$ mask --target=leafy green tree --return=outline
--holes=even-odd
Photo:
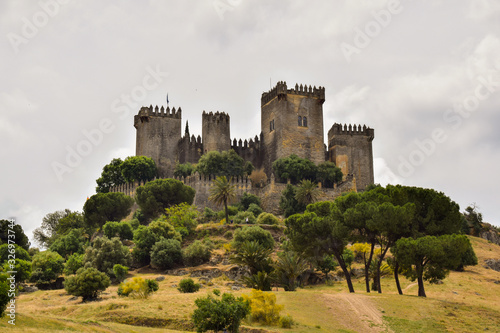
[[[236,298],[231,293],[224,293],[220,299],[209,295],[196,299],[194,304],[198,307],[194,311],[191,317],[198,332],[206,332],[210,330],[217,332],[224,330],[226,330],[231,333],[237,333],[242,320],[250,313],[250,306],[248,302],[241,297]],[[214,289],[213,294],[219,297],[220,291]]]
[[[264,212],[260,214],[257,219],[257,224],[276,225],[277,225],[280,223],[278,218],[271,213],[266,213]]]
[[[180,177],[184,178],[189,176],[195,171],[195,167],[190,163],[186,163],[182,164],[177,164],[175,167],[174,172],[174,176],[176,177]]]
[[[285,190],[283,190],[281,196],[279,204],[280,209],[283,211],[285,217],[288,217],[294,214],[301,213],[305,211],[306,205],[298,202],[296,198],[297,188],[291,184],[287,184]]]
[[[49,248],[51,251],[59,253],[63,257],[67,257],[75,253],[83,253],[85,245],[87,240],[83,235],[82,229],[73,229],[67,234],[56,238]]]
[[[41,226],[35,229],[33,233],[33,237],[40,246],[48,248],[52,243],[57,236],[59,224],[61,219],[68,216],[73,213],[68,208],[63,211],[58,211],[51,213],[47,214],[42,220]]]
[[[65,264],[63,272],[66,276],[67,275],[75,274],[77,270],[84,266],[83,265],[84,254],[76,253],[74,253],[68,257]]]
[[[240,211],[235,215],[233,219],[234,223],[239,224],[247,223],[250,224],[254,224],[256,223],[256,219],[253,213],[249,211]]]
[[[173,265],[182,263],[182,256],[181,245],[179,241],[174,239],[166,239],[164,238],[154,244],[151,250],[150,257],[151,255],[151,263],[155,266],[161,269],[168,269],[173,267]]]
[[[311,181],[316,179],[317,168],[315,164],[310,160],[301,158],[294,154],[293,154],[288,157],[275,160],[272,165],[276,177],[285,183],[288,179],[294,184],[295,184],[302,180],[306,179]]]
[[[43,251],[34,256],[32,262],[32,269],[31,282],[35,282],[39,286],[47,285],[58,278],[62,274],[64,267],[64,261],[63,257],[56,252],[48,251]]]
[[[125,183],[125,180],[123,176],[121,167],[124,162],[119,158],[114,158],[110,163],[104,166],[100,177],[96,181],[97,185],[96,189],[96,193],[108,193],[110,188],[114,186],[120,185]]]
[[[299,204],[307,205],[313,203],[317,201],[320,195],[320,191],[315,183],[309,180],[301,180],[296,190],[295,198]]]
[[[257,196],[256,195],[246,192],[241,196],[240,201],[240,203],[242,207],[242,210],[248,210],[251,204],[254,204],[260,207],[261,207],[261,199]]]
[[[230,150],[221,152],[213,151],[208,152],[199,159],[196,169],[200,174],[207,176],[223,176],[231,178],[232,177],[239,177],[250,174],[248,172],[253,170],[253,166],[250,162],[245,162],[243,158],[238,155],[234,150],[230,149]]]
[[[25,249],[20,246],[16,244],[4,244],[0,245],[0,263],[2,264],[10,259],[12,259],[12,257],[9,258],[9,254],[11,255],[15,255],[15,259],[25,260],[26,261],[30,261],[32,260],[29,254]]]
[[[285,251],[287,252],[280,253],[277,260],[274,265],[275,271],[277,278],[278,283],[283,286],[285,291],[295,291],[298,284],[297,278],[308,269],[308,265],[306,261],[297,253],[292,251]]]
[[[116,278],[119,282],[122,282],[124,280],[128,273],[128,267],[119,264],[115,264],[113,267],[113,271]]]
[[[32,266],[30,261],[28,261],[16,258],[17,259],[11,259],[3,263],[3,271],[7,272],[9,271],[14,272],[15,280],[17,286],[22,282],[28,280],[32,275]]]
[[[434,283],[446,277],[450,269],[455,269],[460,266],[463,256],[470,246],[469,241],[465,235],[454,235],[430,236],[426,236],[415,239],[411,238],[402,238],[397,241],[391,252],[393,253],[404,271],[404,275],[412,281],[417,280],[418,284],[418,296],[426,297],[424,286],[424,280]]]
[[[477,265],[478,263],[478,259],[471,244],[470,245],[470,241],[467,237],[467,240],[469,240],[469,243],[467,249],[462,256],[460,265],[454,270],[459,271],[464,271],[465,266],[470,266]]]
[[[9,297],[9,288],[10,290],[9,284],[7,278],[8,278],[7,274],[4,274],[0,272],[0,317],[3,317],[5,313],[7,306],[11,299],[11,297]]]
[[[210,195],[208,199],[214,202],[217,206],[224,205],[225,215],[225,220],[227,224],[229,222],[228,207],[228,202],[234,199],[236,195],[235,190],[235,186],[231,184],[231,180],[226,178],[226,176],[221,176],[216,178],[213,182],[213,186],[210,190]]]
[[[110,285],[110,281],[109,277],[105,274],[92,267],[87,268],[83,268],[79,269],[76,275],[71,276],[67,277],[64,283],[64,286],[67,293],[78,297],[82,297],[84,302],[90,300],[96,299],[102,291],[103,292]]]
[[[18,224],[14,224],[12,228],[8,227],[12,224],[7,220],[0,220],[0,244],[8,243],[9,239],[26,250],[27,251],[31,245],[28,238],[24,232],[22,226]]]
[[[105,273],[110,276],[114,277],[113,266],[117,264],[128,266],[131,256],[128,247],[123,245],[118,237],[115,237],[110,239],[105,236],[95,239],[92,245],[86,248],[84,259],[84,267],[87,262],[93,267],[100,271]]]
[[[327,255],[325,254],[321,259],[317,261],[316,266],[324,275],[325,273],[325,280],[328,281],[329,277],[329,275],[328,275],[331,271],[335,271],[338,266],[338,264],[335,259],[333,255]]]
[[[271,262],[272,264],[270,257],[273,251],[269,248],[265,247],[256,241],[245,241],[238,248],[235,254],[231,258],[231,263],[239,265],[248,269],[250,275],[254,275],[261,271],[268,273],[272,272]]]
[[[119,237],[122,241],[127,239],[129,240],[133,239],[133,229],[130,223],[127,221],[116,222],[112,221],[108,221],[103,227],[103,231],[105,236],[109,238],[115,237]]]
[[[123,177],[126,182],[142,181],[146,182],[154,179],[157,175],[157,168],[155,163],[153,159],[145,156],[130,156],[125,159],[121,165],[121,172]]]
[[[135,246],[132,253],[136,261],[140,264],[149,264],[151,259],[150,253],[154,244],[161,240],[162,238],[169,239],[175,239],[180,242],[182,239],[180,234],[174,228],[174,227],[164,220],[159,219],[150,223],[148,227],[140,225],[134,232],[134,240]]]
[[[172,179],[157,179],[137,188],[135,197],[137,202],[141,209],[142,214],[151,219],[165,212],[165,207],[166,208],[183,203],[192,204],[195,196],[195,190],[179,181]]]
[[[196,206],[190,205],[186,203],[182,203],[175,205],[165,209],[165,214],[162,218],[172,225],[176,230],[183,229],[187,230],[188,234],[192,232],[196,229],[197,223],[198,212]]]
[[[188,266],[193,266],[200,265],[209,261],[211,256],[211,247],[199,240],[195,240],[194,242],[185,248],[183,250],[182,256],[185,264]]]
[[[247,210],[247,212],[251,213],[256,217],[258,217],[262,212],[263,214],[263,209],[259,206],[256,204],[252,203]]]
[[[84,221],[87,226],[94,229],[101,228],[108,221],[118,221],[125,217],[130,213],[133,202],[132,198],[120,192],[114,193],[98,193],[90,197],[85,203],[83,208],[84,214]]]
[[[331,188],[335,184],[342,181],[343,175],[341,169],[339,168],[332,162],[327,161],[322,163],[318,164],[317,168],[316,177],[316,182],[321,182],[323,187]]]
[[[236,230],[233,237],[232,246],[237,252],[244,242],[249,241],[249,242],[256,241],[266,249],[273,249],[275,244],[273,237],[269,231],[265,230],[258,226],[245,226]]]
[[[463,230],[465,234],[469,234],[474,236],[478,236],[482,228],[482,224],[483,220],[482,215],[478,210],[476,204],[472,204],[466,208],[463,214]]]

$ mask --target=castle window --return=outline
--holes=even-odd
[[[300,116],[298,116],[298,126],[302,126],[302,117]]]
[[[274,118],[271,122],[270,120],[270,132],[274,130],[275,129],[274,124]]]
[[[307,127],[307,117],[304,116],[303,119],[303,127]]]

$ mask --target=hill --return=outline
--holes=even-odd
[[[364,279],[354,279],[356,294],[349,294],[345,282],[336,282],[331,285],[324,284],[304,287],[295,292],[273,291],[277,296],[278,303],[285,305],[282,314],[290,314],[296,323],[291,329],[255,326],[245,323],[242,332],[436,332],[500,332],[500,273],[485,267],[485,259],[500,259],[500,247],[483,239],[470,237],[480,265],[466,268],[464,272],[451,272],[442,284],[432,285],[426,284],[427,298],[417,297],[416,283],[400,278],[405,295],[398,295],[392,276],[382,279],[382,294],[364,292]],[[199,292],[192,294],[181,294],[176,287],[184,276],[163,274],[146,268],[132,272],[131,275],[149,278],[166,277],[159,283],[160,289],[145,301],[137,299],[118,297],[116,285],[110,286],[98,301],[86,303],[69,295],[63,290],[38,291],[20,295],[17,300],[16,326],[9,325],[5,317],[0,322],[0,329],[15,332],[57,332],[66,331],[89,332],[180,332],[194,329],[190,321],[190,315],[194,309],[194,300],[215,288],[238,295],[250,293],[250,289],[238,286],[225,274],[233,267],[224,260],[224,247],[217,249],[213,260],[208,264],[183,271],[169,272],[179,274],[186,273],[195,276],[212,272],[213,279],[192,277],[204,286]],[[221,226],[199,230],[200,236],[209,237],[216,243],[224,240],[222,235],[235,226]],[[273,231],[275,239],[280,237],[280,229],[275,227]]]

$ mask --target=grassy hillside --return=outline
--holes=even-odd
[[[253,332],[265,331],[284,332],[467,332],[500,332],[500,284],[494,282],[500,280],[500,273],[483,267],[485,258],[500,259],[500,246],[489,243],[484,239],[470,237],[480,264],[474,267],[467,267],[464,273],[453,272],[439,285],[426,285],[427,298],[417,298],[417,284],[401,278],[405,296],[397,295],[393,278],[383,278],[382,283],[383,294],[364,292],[364,279],[354,280],[356,294],[348,294],[345,282],[337,282],[332,285],[309,286],[294,292],[275,291],[279,303],[285,306],[282,314],[290,314],[297,323],[292,329],[282,329],[267,327],[256,327],[245,323],[242,331]],[[117,286],[110,286],[98,301],[85,303],[66,294],[64,290],[40,291],[21,295],[17,302],[18,313],[15,327],[7,323],[7,318],[0,319],[0,330],[16,332],[59,332],[64,331],[87,332],[179,332],[193,329],[189,319],[194,307],[194,300],[215,288],[238,295],[249,293],[249,288],[231,292],[232,281],[224,276],[212,280],[213,286],[204,285],[200,291],[194,294],[182,294],[174,286],[184,277],[165,275],[166,280],[159,282],[160,289],[147,300],[117,297]],[[161,274],[149,271],[135,271],[132,275],[154,278]],[[217,266],[223,270],[229,267]]]

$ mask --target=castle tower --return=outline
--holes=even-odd
[[[353,174],[356,180],[356,186],[358,191],[362,191],[369,185],[374,183],[373,155],[372,146],[372,142],[374,138],[374,129],[365,126],[357,125],[343,125],[335,123],[328,133],[328,152],[329,160],[335,163],[342,171],[344,175]]]
[[[294,89],[287,89],[286,82],[281,81],[270,91],[261,95],[261,118],[262,142],[264,149],[263,163],[267,174],[272,173],[272,161],[294,154],[302,158],[306,158],[317,164],[325,161],[325,155],[323,125],[323,111],[322,106],[325,100],[325,90],[322,86],[318,88],[305,85],[296,84]]]
[[[225,151],[231,149],[230,126],[230,119],[229,115],[223,112],[217,112],[214,114],[213,112],[207,113],[203,110],[202,119],[202,133],[203,153],[211,151]]]
[[[136,156],[146,156],[152,158],[155,162],[158,168],[159,177],[172,177],[178,154],[178,142],[181,137],[181,116],[182,112],[181,108],[175,109],[175,107],[171,109],[157,106],[154,108],[152,106],[141,108],[138,114],[134,116],[134,126],[136,129]]]

